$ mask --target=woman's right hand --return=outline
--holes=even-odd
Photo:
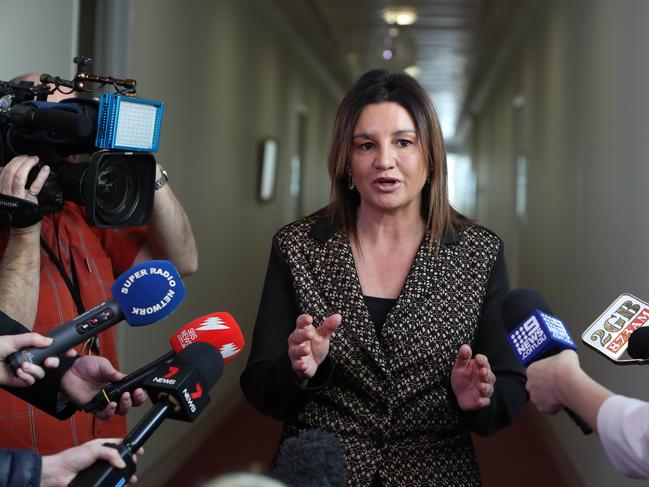
[[[306,314],[301,314],[296,321],[296,329],[288,336],[288,352],[292,367],[297,376],[301,380],[307,380],[312,378],[315,374],[318,367],[326,357],[329,351],[330,336],[340,324],[342,319],[341,314],[335,314],[328,317],[325,320],[317,329],[313,325],[313,316]]]

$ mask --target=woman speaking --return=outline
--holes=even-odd
[[[501,299],[509,288],[501,240],[492,232],[469,221],[450,206],[447,194],[446,154],[438,118],[426,93],[411,76],[377,69],[362,76],[343,99],[336,113],[328,162],[332,185],[330,205],[315,214],[284,227],[275,235],[256,324],[250,358],[240,382],[245,395],[259,411],[285,421],[284,437],[296,436],[301,430],[316,428],[333,432],[342,443],[349,485],[480,485],[480,475],[469,432],[485,435],[511,423],[527,401],[524,376],[508,346],[499,311]]]

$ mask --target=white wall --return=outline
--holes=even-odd
[[[158,160],[169,172],[170,184],[191,218],[199,249],[199,273],[185,280],[188,295],[181,308],[165,321],[138,330],[120,325],[121,367],[127,373],[169,351],[168,339],[177,328],[204,314],[221,310],[230,311],[240,323],[249,344],[273,233],[284,224],[297,218],[299,205],[307,214],[323,206],[329,198],[326,153],[337,96],[325,69],[288,27],[281,14],[262,0],[239,1],[164,0],[98,0],[92,4],[96,18],[94,65],[90,68],[101,74],[137,79],[140,96],[166,102]],[[77,53],[79,0],[0,0],[0,44],[3,48],[0,78],[6,80],[22,72],[41,71],[69,78],[74,74],[72,59]],[[147,452],[137,468],[141,485],[160,485],[225,414],[242,399],[237,381],[247,359],[247,349],[239,358],[227,364],[223,377],[211,394],[213,403],[196,424],[166,422],[146,445]],[[258,202],[259,145],[263,138],[271,136],[279,140],[279,156],[275,198],[268,204]],[[289,196],[290,160],[297,150],[297,113],[306,113],[307,127],[301,203]],[[147,412],[150,404],[129,413],[130,427]]]
[[[307,112],[306,159],[304,163],[303,208],[309,213],[324,205],[328,198],[326,155],[333,113],[337,100],[291,40],[287,32],[280,28],[281,19],[264,0],[245,1],[225,0],[219,2],[163,0],[140,0],[132,2],[132,29],[131,76],[137,79],[140,96],[166,101],[158,161],[169,171],[170,183],[190,216],[199,247],[199,272],[185,281],[188,291],[185,303],[171,318],[146,329],[126,329],[123,367],[131,371],[168,350],[168,337],[183,324],[210,311],[227,310],[235,316],[250,341],[273,232],[297,217],[297,202],[289,197],[290,159],[297,149],[297,112]],[[142,467],[144,485],[158,485],[220,417],[242,398],[237,380],[245,364],[245,355],[227,364],[224,376],[212,392],[213,404],[197,425],[169,422],[163,425],[148,444]],[[275,197],[269,204],[258,203],[259,142],[269,135],[279,140],[279,159]],[[144,411],[128,416],[131,423]],[[154,470],[149,467],[162,458]]]
[[[579,340],[584,329],[621,293],[626,291],[649,300],[649,282],[645,276],[649,232],[646,225],[649,196],[645,183],[649,178],[649,139],[646,128],[649,123],[649,58],[645,55],[649,36],[644,24],[649,15],[649,2],[638,0],[547,0],[478,117],[472,135],[472,152],[478,176],[478,220],[500,233],[508,246],[513,285],[540,289],[555,313],[567,322],[574,338]],[[546,420],[558,441],[557,445],[587,485],[637,485],[637,481],[625,479],[613,470],[595,436],[584,437],[564,414]],[[647,371],[639,367],[617,368],[582,343],[579,356],[586,371],[613,390],[648,400]],[[514,175],[512,101],[520,93],[525,97],[524,146],[529,161],[528,222],[523,224],[514,216]]]
[[[69,78],[74,72],[72,60],[76,54],[78,30],[79,0],[60,0],[43,2],[38,0],[0,0],[0,45],[3,53],[0,65],[0,80],[7,81],[17,75],[33,72],[43,72]]]

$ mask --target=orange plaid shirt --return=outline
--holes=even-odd
[[[66,201],[63,211],[43,217],[41,236],[56,255],[72,280],[70,257],[72,255],[78,279],[78,287],[86,310],[111,298],[110,287],[115,277],[129,268],[145,240],[146,235],[144,227],[125,230],[99,229],[88,225],[84,217],[84,208]],[[125,417],[115,416],[107,421],[98,420],[92,415],[79,411],[66,421],[58,420],[10,394],[0,389],[0,448],[25,448],[33,450],[40,454],[52,454],[95,438],[124,436],[126,432]],[[74,300],[58,270],[45,251],[41,248],[40,293],[34,331],[44,334],[78,315]],[[118,369],[114,326],[99,335],[99,353],[109,359]],[[4,253],[9,233],[3,230],[0,234],[0,250]],[[81,345],[77,351],[85,353]]]

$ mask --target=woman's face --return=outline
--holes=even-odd
[[[424,160],[413,120],[407,111],[396,102],[382,102],[367,105],[361,113],[354,130],[351,161],[351,173],[361,198],[361,206],[366,205],[373,209],[391,213],[398,211],[420,211],[421,192],[427,177],[427,165]]]

